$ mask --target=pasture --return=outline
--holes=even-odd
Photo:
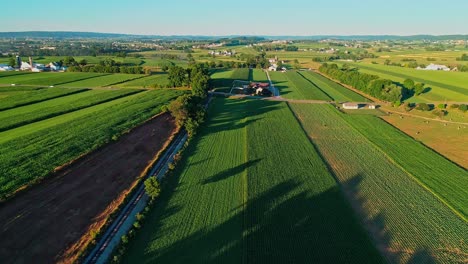
[[[163,192],[130,245],[123,263],[136,263],[169,262],[176,263],[254,263],[315,262],[380,263],[382,260],[356,219],[353,212],[324,163],[284,102],[278,102],[215,98],[210,106],[209,119],[186,150],[175,170],[163,183]]]
[[[462,262],[465,257],[463,253],[467,251],[466,239],[468,235],[468,228],[465,221],[458,216],[430,192],[424,188],[407,173],[407,169],[424,163],[428,166],[440,166],[440,170],[429,173],[446,181],[453,177],[463,186],[466,172],[458,169],[458,175],[449,173],[445,174],[441,170],[450,171],[455,166],[442,162],[428,159],[433,153],[428,149],[420,149],[417,156],[422,158],[418,163],[412,160],[402,166],[395,162],[390,148],[374,144],[365,131],[372,130],[381,133],[388,128],[384,122],[374,117],[363,116],[363,119],[376,119],[372,124],[362,129],[353,128],[354,120],[361,119],[356,115],[350,116],[339,112],[330,105],[290,104],[291,108],[316,147],[328,164],[354,209],[360,215],[361,223],[366,227],[374,242],[390,263],[453,263]],[[410,141],[401,136],[388,140],[389,144],[394,144],[401,148],[400,155],[407,159],[405,145],[417,145],[418,142]],[[357,123],[355,127],[360,127],[363,123]]]

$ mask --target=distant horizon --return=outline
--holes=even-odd
[[[92,31],[85,31],[63,30],[22,30],[20,31],[0,31],[1,34],[16,33],[73,33],[96,34],[121,35],[136,36],[162,36],[167,37],[178,36],[182,37],[186,36],[203,37],[335,37],[354,37],[354,36],[358,37],[373,36],[382,37],[387,36],[404,37],[427,36],[441,37],[444,36],[468,36],[468,33],[461,33],[439,34],[422,33],[412,34],[322,34],[302,35],[298,35],[280,34],[276,35],[264,34],[232,34],[216,35],[194,34],[144,34],[121,32]]]
[[[111,32],[118,34],[151,35],[170,36],[216,36],[231,35],[274,36],[359,35],[388,35],[407,36],[418,35],[422,32],[429,35],[444,35],[467,34],[468,17],[465,13],[468,8],[468,0],[453,0],[445,2],[437,0],[427,0],[422,3],[418,1],[396,0],[391,1],[381,0],[362,0],[358,1],[336,0],[332,4],[324,0],[291,0],[286,3],[279,0],[259,1],[239,0],[235,2],[218,0],[203,0],[195,2],[188,0],[167,1],[163,0],[142,0],[137,2],[129,0],[115,0],[110,3],[106,1],[85,0],[75,1],[51,0],[45,2],[29,0],[22,1],[7,1],[2,4],[3,20],[10,23],[0,23],[0,32],[31,31]]]

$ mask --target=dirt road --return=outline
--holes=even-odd
[[[140,175],[150,163],[155,156],[163,149],[169,139],[175,132],[176,126],[169,114],[162,114],[130,132],[119,140],[79,160],[55,176],[0,206],[0,263],[52,263],[56,262],[69,263],[73,262],[79,250],[91,240],[90,235],[82,236],[103,225],[107,215],[115,209]]]

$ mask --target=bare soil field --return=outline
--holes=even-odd
[[[0,206],[0,263],[71,263],[75,261],[80,250],[92,240],[91,233],[99,229],[105,222],[109,214],[115,210],[155,158],[165,147],[177,129],[174,121],[170,115],[166,113],[156,117],[123,136],[116,142],[108,145],[80,159],[59,171],[56,175]]]

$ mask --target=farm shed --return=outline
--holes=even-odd
[[[359,109],[359,104],[355,103],[343,103],[342,106],[345,109]]]

